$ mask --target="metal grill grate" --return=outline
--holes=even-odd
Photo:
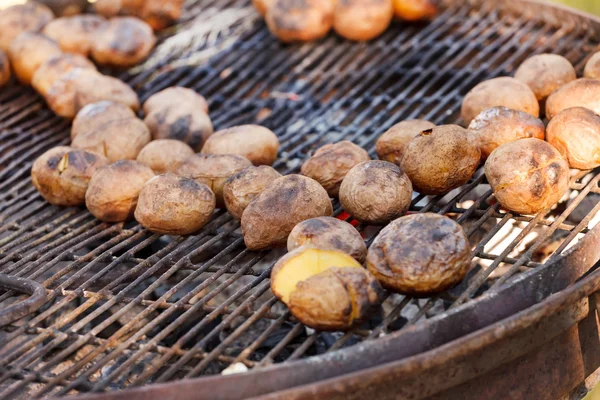
[[[68,143],[69,124],[53,116],[33,91],[15,85],[0,92],[0,273],[35,280],[46,288],[47,300],[39,310],[0,329],[0,395],[4,398],[30,398],[109,390],[219,373],[237,367],[256,368],[328,352],[404,328],[469,300],[556,256],[586,233],[599,207],[597,203],[599,174],[573,171],[571,200],[546,215],[518,216],[500,211],[480,170],[471,183],[445,196],[414,198],[412,211],[447,213],[461,223],[472,241],[475,267],[464,284],[436,298],[418,300],[398,295],[389,295],[381,312],[370,321],[347,333],[318,333],[301,325],[278,303],[269,290],[269,269],[283,251],[253,253],[245,249],[237,221],[221,210],[197,236],[170,238],[150,233],[134,223],[111,225],[99,222],[83,209],[60,209],[44,203],[30,183],[29,172],[34,157],[51,147]],[[374,141],[389,127],[402,119],[423,118],[438,123],[456,122],[463,95],[480,80],[512,73],[515,66],[534,53],[553,52],[567,56],[581,72],[584,60],[598,45],[592,30],[573,24],[552,25],[484,5],[475,7],[461,2],[449,6],[429,25],[396,25],[368,45],[348,42],[331,35],[318,43],[282,46],[273,39],[245,1],[202,0],[187,5],[186,21],[175,37],[164,37],[156,53],[162,56],[133,72],[121,73],[121,78],[133,85],[143,99],[167,86],[178,85],[194,88],[210,100],[212,120],[218,129],[240,124],[259,122],[277,132],[283,147],[275,167],[282,173],[296,172],[304,158],[323,143],[350,139],[374,154]],[[25,297],[7,289],[0,296],[3,308]],[[225,25],[204,32],[201,25],[218,13]],[[370,244],[379,228],[360,226]],[[336,214],[343,212],[335,202]]]

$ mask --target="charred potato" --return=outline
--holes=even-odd
[[[358,322],[367,318],[375,307],[379,306],[383,298],[383,290],[377,281],[351,257],[339,251],[312,247],[301,247],[282,257],[274,266],[271,275],[271,290],[289,309],[292,314],[303,324],[319,330],[347,330]]]
[[[287,243],[287,248],[290,252],[302,246],[313,245],[325,249],[339,250],[351,256],[361,264],[365,261],[367,250],[366,244],[360,233],[351,224],[336,218],[326,216],[308,219],[297,224],[289,235]]]
[[[226,181],[234,174],[252,165],[248,159],[238,155],[203,155],[193,155],[184,160],[176,169],[176,174],[185,177],[193,179],[200,183],[207,185],[212,190],[216,197],[217,207],[224,208],[223,188]]]
[[[492,152],[485,164],[485,174],[497,200],[505,209],[523,214],[532,214],[548,209],[560,200],[567,190],[569,183],[569,168],[567,162],[553,146],[539,139],[532,138],[519,140],[502,145]]]
[[[137,203],[139,194],[142,188],[147,181],[155,176],[151,169],[135,161],[127,160],[122,160],[98,169],[93,175],[89,183],[88,189],[85,196],[85,202],[88,209],[95,217],[102,221],[109,222],[121,222],[133,217]]]
[[[96,34],[92,43],[91,54],[92,58],[99,64],[108,65],[118,67],[130,67],[135,65],[146,59],[156,42],[156,38],[150,26],[146,23],[136,18],[128,17],[115,17],[110,20],[104,29],[103,29]]]
[[[249,160],[255,165],[272,165],[276,159],[279,147],[279,141],[276,135],[270,129],[257,125],[241,125],[218,131],[208,137],[203,145],[201,154],[235,154],[243,156]]]
[[[554,54],[540,54],[529,58],[523,62],[515,72],[515,78],[520,81],[528,85],[536,96],[539,102],[544,103],[548,96],[553,92],[565,84],[578,78],[577,77],[575,70],[570,62],[564,57]]]
[[[394,10],[392,0],[339,0],[336,5],[334,13],[334,30],[342,37],[352,40],[360,41],[373,39],[378,36],[388,28],[394,15]]]
[[[4,86],[5,85],[9,82],[11,75],[11,71],[10,64],[8,58],[6,54],[3,50],[0,49],[0,87]]]
[[[107,160],[100,155],[82,150],[73,149],[65,146],[50,149],[35,160],[32,167],[31,176],[33,184],[44,199],[52,204],[62,206],[75,206],[84,204],[89,181],[96,170],[108,164]]]
[[[54,17],[52,11],[46,6],[33,1],[28,1],[27,3],[14,5],[0,11],[0,49],[6,51],[8,50],[11,43],[18,35],[24,32],[40,32],[46,24],[50,22]]]
[[[429,20],[436,16],[438,12],[437,6],[430,0],[393,0],[394,15],[401,20],[410,21]]]
[[[490,108],[498,106],[502,106],[519,111],[526,112],[536,117],[539,117],[539,103],[535,95],[529,87],[524,83],[514,78],[506,77],[501,77],[485,81],[475,86],[465,97],[462,104],[461,113],[462,117],[467,125],[478,115],[483,111]]]
[[[34,74],[31,83],[34,89],[44,97],[47,97],[54,83],[61,77],[70,71],[76,68],[88,69],[93,71],[97,71],[95,65],[85,57],[75,54],[61,54],[48,59],[45,63],[41,64]]]
[[[328,144],[318,149],[311,158],[304,162],[301,168],[301,173],[319,182],[325,189],[331,197],[337,197],[342,182],[347,173],[355,166],[359,164],[370,160],[368,153],[360,147],[349,141],[342,141],[334,144]]]
[[[180,141],[168,139],[160,139],[148,143],[140,152],[137,157],[137,161],[151,168],[157,174],[161,174],[169,172],[174,172],[183,161],[195,154],[192,148]]]
[[[96,36],[106,26],[107,22],[104,18],[93,15],[78,15],[69,17],[62,17],[54,20],[47,24],[43,30],[44,34],[57,42],[63,52],[73,53],[88,57]]]
[[[169,1],[159,0],[146,0],[142,8],[140,13],[135,13],[150,25],[155,30],[161,30],[172,25],[180,18],[184,0],[173,0]]]
[[[268,7],[265,17],[267,25],[271,33],[283,42],[308,41],[319,39],[327,35],[333,25],[333,3],[329,0],[306,0],[300,1],[278,0],[274,0],[270,7]]]
[[[51,58],[63,54],[56,42],[41,34],[29,32],[25,32],[16,37],[11,43],[8,50],[8,56],[11,64],[16,76],[21,83],[28,85],[30,84],[34,74],[40,66]]]
[[[581,107],[589,109],[598,114],[600,113],[600,80],[583,78],[570,82],[563,86],[551,94],[546,101],[546,116],[549,120],[565,109],[576,107]]]
[[[143,226],[152,232],[171,235],[188,235],[201,229],[211,218],[215,209],[215,196],[207,186],[190,179],[177,176],[170,173],[156,176],[145,183],[140,192],[134,215],[136,220]]]
[[[600,79],[600,52],[596,52],[598,53],[593,54],[586,64],[584,70],[584,77],[592,79]]]
[[[252,3],[254,7],[260,15],[265,16],[269,7],[276,1],[274,0],[252,0]]]
[[[296,224],[307,219],[322,216],[331,216],[333,212],[331,200],[322,186],[312,179],[299,175],[287,175],[277,179],[251,201],[242,214],[241,227],[245,243],[249,250],[260,250],[275,247],[281,247],[286,245],[288,236]]]
[[[144,114],[148,115],[156,111],[161,111],[171,107],[175,104],[179,107],[184,107],[189,110],[195,112],[202,112],[208,115],[209,107],[207,100],[202,96],[193,90],[185,87],[170,87],[152,95],[144,102],[143,107]]]
[[[543,122],[530,114],[520,111],[512,110],[505,107],[495,107],[484,111],[477,116],[471,123],[468,129],[481,151],[481,155],[483,160],[487,159],[491,152],[499,146],[512,141],[525,138],[536,138],[544,140],[545,134],[545,128]]]
[[[92,132],[106,124],[114,121],[135,118],[136,116],[132,109],[121,103],[107,100],[86,105],[80,110],[75,117],[72,124],[71,135],[73,141],[78,135]]]
[[[231,176],[225,183],[223,187],[223,196],[225,205],[230,214],[237,219],[241,219],[243,212],[251,201],[275,180],[282,176],[276,170],[269,166],[255,166],[245,168]]]
[[[361,163],[351,169],[345,177],[340,187],[339,196],[342,207],[356,219],[360,221],[372,224],[384,224],[404,214],[410,205],[413,190],[410,180],[401,168],[394,164],[384,161],[375,160]]]
[[[425,130],[434,128],[436,124],[423,120],[407,120],[394,125],[379,138],[376,143],[376,152],[378,157],[382,160],[394,163],[400,165],[404,150],[410,141],[420,133]]]
[[[72,147],[94,152],[105,156],[111,163],[120,160],[135,160],[142,148],[150,142],[151,138],[149,131],[142,121],[136,118],[120,120],[109,122],[90,132],[77,135],[72,142]]]
[[[472,139],[471,135],[462,127],[455,125],[443,125],[422,132],[410,142],[406,148],[401,162],[401,166],[408,176],[415,190],[422,194],[433,195],[444,194],[467,183],[477,169],[481,156],[480,148]]]
[[[454,286],[463,280],[469,268],[471,259],[470,243],[461,226],[447,217],[431,213],[407,215],[394,221],[382,230],[368,250],[367,259],[367,269],[384,287],[392,291],[412,296],[428,296],[442,292]]]
[[[555,116],[548,125],[547,130],[547,141],[557,149],[568,162],[571,167],[584,170],[596,168],[600,165],[600,116],[585,108],[577,107],[564,110]]]

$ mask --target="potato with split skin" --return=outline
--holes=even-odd
[[[89,104],[82,108],[75,117],[72,124],[71,135],[72,141],[79,135],[89,133],[96,130],[106,124],[115,121],[136,118],[136,116],[132,109],[121,103],[107,100]]]
[[[319,39],[327,35],[333,25],[334,11],[334,6],[332,0],[301,0],[297,1],[281,0],[274,0],[272,4],[267,8],[265,19],[270,32],[276,37],[283,42],[308,41]]]
[[[323,216],[331,216],[333,212],[332,203],[324,188],[317,182],[305,176],[292,174],[278,178],[250,202],[242,214],[241,227],[245,243],[249,250],[261,250],[276,247],[282,247],[286,245],[288,236],[297,223],[311,218]]]
[[[125,221],[133,217],[140,191],[146,182],[155,176],[151,169],[135,161],[129,160],[122,160],[98,169],[93,175],[89,183],[88,189],[85,196],[85,204],[90,213],[100,220],[107,222],[120,222]]]
[[[181,177],[168,173],[154,177],[145,183],[140,192],[134,215],[136,220],[147,229],[156,233],[172,235],[187,235],[198,231],[210,220],[215,209],[216,198],[208,187],[191,179]]]
[[[10,79],[11,75],[11,71],[10,64],[8,58],[6,54],[3,50],[0,49],[0,88],[8,83]]]
[[[515,73],[515,78],[529,86],[540,103],[544,103],[548,96],[553,92],[568,82],[573,81],[577,78],[576,72],[570,61],[560,55],[552,54],[540,54],[531,57],[524,61],[518,68]]]
[[[536,138],[544,140],[545,134],[545,128],[543,123],[540,119],[522,111],[512,110],[505,107],[494,107],[481,112],[471,123],[468,129],[481,151],[481,155],[483,160],[487,159],[493,150],[503,144],[516,140],[526,138]]]
[[[24,32],[40,32],[46,24],[50,22],[54,17],[52,11],[45,5],[33,1],[29,1],[24,4],[17,4],[6,8],[0,11],[0,49],[6,51],[8,50],[11,43],[18,35]]]
[[[584,69],[584,78],[596,79],[600,79],[600,52],[596,52],[598,53],[593,54],[587,62]]]
[[[60,206],[77,206],[85,203],[85,196],[90,179],[96,170],[108,164],[108,160],[100,155],[64,146],[50,149],[36,159],[32,166],[31,175],[33,184],[44,199],[52,204]]]
[[[394,221],[381,231],[368,250],[367,259],[367,269],[386,289],[411,296],[423,297],[440,293],[454,286],[463,280],[469,270],[471,258],[470,243],[462,227],[448,217],[431,213],[407,215]]]
[[[303,246],[287,254],[276,263],[271,273],[271,290],[289,309],[292,314],[303,324],[319,330],[345,330],[368,318],[372,311],[382,303],[384,293],[379,283],[352,257],[340,251],[309,246]]]
[[[332,249],[341,251],[351,256],[361,264],[365,261],[367,250],[365,242],[358,230],[348,223],[337,218],[325,216],[323,217],[312,218],[301,222],[296,225],[288,237],[287,248],[290,252],[300,247],[308,245],[313,245],[325,249]]]
[[[55,82],[59,80],[63,75],[76,68],[88,69],[93,71],[97,71],[95,65],[85,57],[75,54],[62,54],[52,57],[38,67],[32,78],[31,85],[39,94],[46,98]]]
[[[597,114],[600,114],[600,80],[585,78],[581,78],[564,85],[549,96],[546,102],[546,117],[550,120],[559,113],[567,108],[581,107],[589,109]]]
[[[272,165],[277,157],[279,146],[279,141],[276,135],[272,131],[265,127],[258,125],[241,125],[218,131],[208,137],[203,145],[201,154],[235,154],[243,156],[249,160],[255,165]]]
[[[243,157],[238,155],[217,155],[195,154],[184,160],[177,168],[175,172],[178,175],[196,180],[198,182],[206,185],[212,190],[216,197],[217,207],[224,208],[223,190],[224,184],[231,176],[247,167],[252,165],[250,161]]]
[[[548,209],[558,202],[568,190],[569,182],[569,167],[567,162],[553,146],[542,140],[532,138],[519,140],[502,145],[492,152],[485,164],[485,174],[497,200],[505,209],[522,214],[533,214]]]
[[[8,50],[8,56],[11,64],[16,76],[20,82],[26,85],[30,84],[35,73],[40,66],[51,58],[62,54],[58,44],[49,38],[41,34],[29,32],[24,32],[15,38],[11,43]]]
[[[334,30],[341,36],[347,39],[358,41],[370,40],[382,34],[389,26],[392,20],[394,14],[394,10],[392,0],[339,0],[336,5],[334,13]]]
[[[547,141],[558,150],[567,161],[571,167],[584,170],[596,168],[600,165],[600,116],[585,108],[577,107],[564,110],[555,116],[550,122],[547,128]]]
[[[109,20],[105,28],[101,30],[96,34],[92,43],[91,56],[97,63],[117,67],[130,67],[135,65],[146,59],[156,43],[156,38],[151,27],[146,23],[136,18],[128,17],[116,17]]]
[[[169,87],[152,95],[144,102],[143,107],[144,114],[148,115],[156,111],[160,111],[175,106],[180,107],[184,107],[188,110],[195,112],[202,112],[208,115],[209,107],[207,100],[201,95],[191,89],[183,87]]]
[[[363,162],[369,161],[370,157],[365,150],[351,142],[346,140],[337,143],[324,145],[320,148],[307,160],[303,164],[301,168],[301,173],[319,182],[325,189],[331,197],[337,197],[339,193],[339,189],[344,178],[349,171],[355,166]]]
[[[282,175],[271,167],[262,165],[264,166],[253,166],[245,168],[228,178],[223,187],[223,196],[225,205],[230,214],[235,218],[241,219],[243,212],[250,202],[275,180]]]
[[[180,141],[168,139],[160,139],[148,143],[140,152],[137,157],[137,161],[151,168],[155,173],[160,174],[171,172],[175,172],[178,166],[185,160],[195,154],[192,148]]]
[[[438,12],[437,6],[430,0],[393,0],[394,11],[394,15],[398,18],[405,21],[410,21],[429,20],[436,16]]]
[[[252,0],[252,3],[254,7],[260,15],[265,16],[269,7],[276,1],[274,0]]]
[[[73,53],[88,57],[94,42],[95,38],[106,26],[107,22],[103,17],[87,14],[85,15],[79,15],[57,18],[46,25],[43,30],[44,34],[57,42],[63,52]]]
[[[410,181],[402,169],[396,165],[385,161],[374,160],[361,163],[350,170],[342,182],[339,193],[339,197],[342,207],[357,220],[371,224],[384,224],[404,214],[410,205],[413,189]]]
[[[151,136],[147,128],[142,121],[136,118],[129,118],[131,119],[118,120],[107,123],[92,131],[78,135],[72,142],[72,147],[94,152],[105,156],[111,163],[120,160],[135,160],[142,149],[151,141]]]
[[[524,83],[514,78],[508,77],[499,77],[479,83],[466,95],[463,101],[461,111],[461,115],[464,120],[467,127],[473,119],[483,111],[490,108],[498,106],[502,106],[519,111],[526,112],[536,117],[539,117],[540,109],[538,100],[532,90]]]
[[[404,150],[410,141],[424,130],[433,129],[436,125],[428,121],[418,120],[406,120],[394,125],[390,129],[380,136],[376,143],[376,152],[378,157],[382,160],[391,162],[399,166],[401,161]]]
[[[401,166],[408,176],[415,190],[421,194],[432,195],[439,195],[444,194],[467,183],[477,169],[481,156],[481,151],[467,130],[457,125],[443,125],[421,132],[418,136],[411,140],[406,148],[401,162]]]

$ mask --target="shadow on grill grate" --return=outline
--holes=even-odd
[[[569,201],[546,216],[525,217],[500,212],[480,171],[470,184],[443,197],[415,197],[412,211],[447,213],[464,226],[474,247],[472,272],[462,285],[436,298],[414,299],[391,294],[378,314],[370,321],[348,333],[319,333],[298,324],[269,291],[270,268],[283,251],[252,253],[245,249],[236,221],[220,210],[199,235],[171,238],[149,233],[133,222],[124,226],[103,224],[81,209],[60,209],[46,204],[36,193],[28,178],[32,160],[47,148],[68,143],[68,124],[52,115],[32,90],[11,86],[0,95],[0,273],[33,279],[47,287],[48,301],[36,312],[0,330],[0,391],[2,398],[28,398],[117,389],[124,387],[255,368],[328,352],[401,329],[472,299],[559,255],[586,233],[598,208],[598,174],[573,171]],[[174,36],[163,38],[154,56],[146,64],[121,76],[135,87],[143,99],[166,86],[179,85],[193,88],[211,100],[211,116],[217,128],[259,121],[276,132],[282,142],[281,157],[275,166],[282,174],[297,171],[303,159],[321,144],[347,138],[374,153],[375,138],[401,119],[422,118],[438,123],[456,122],[462,96],[480,80],[511,73],[516,65],[534,53],[553,52],[567,56],[581,72],[584,59],[598,44],[587,29],[560,28],[483,7],[476,10],[465,4],[450,6],[431,25],[396,25],[371,44],[349,43],[331,35],[318,43],[282,47],[272,38],[245,1],[202,0],[188,5],[187,21]],[[18,292],[0,291],[2,307],[23,298]],[[360,227],[370,244],[379,228]],[[204,26],[218,12],[223,26]]]

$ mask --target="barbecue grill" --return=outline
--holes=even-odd
[[[24,399],[77,395],[82,399],[155,399],[322,398],[522,398],[557,399],[594,382],[600,362],[600,346],[594,292],[600,289],[600,272],[593,270],[600,257],[600,228],[594,228],[600,192],[598,171],[572,171],[569,198],[547,213],[534,216],[513,215],[500,209],[480,170],[469,184],[443,197],[415,196],[410,211],[446,213],[463,225],[473,245],[473,268],[464,283],[441,295],[423,300],[389,294],[381,310],[368,321],[347,333],[314,331],[297,322],[269,291],[270,268],[283,251],[251,252],[245,249],[238,225],[227,212],[219,211],[200,233],[187,237],[168,237],[150,233],[136,223],[108,224],[96,220],[83,208],[57,208],[44,202],[30,183],[29,172],[35,157],[53,146],[69,144],[69,123],[54,116],[32,90],[14,85],[0,92],[0,397]],[[112,72],[135,88],[142,100],[169,85],[192,87],[211,101],[211,117],[217,129],[245,123],[261,123],[276,132],[282,144],[276,167],[282,173],[297,172],[302,161],[321,144],[349,139],[373,153],[377,136],[402,119],[423,118],[438,123],[458,123],[461,99],[478,81],[509,74],[528,56],[550,51],[567,57],[579,72],[600,41],[600,20],[538,1],[446,1],[438,18],[427,24],[396,24],[370,43],[351,43],[333,35],[314,43],[281,46],[270,34],[246,0],[199,0],[187,4],[179,29],[164,33],[154,54],[145,64],[125,72]],[[380,228],[359,225],[369,245]],[[335,201],[336,216],[354,223]]]

